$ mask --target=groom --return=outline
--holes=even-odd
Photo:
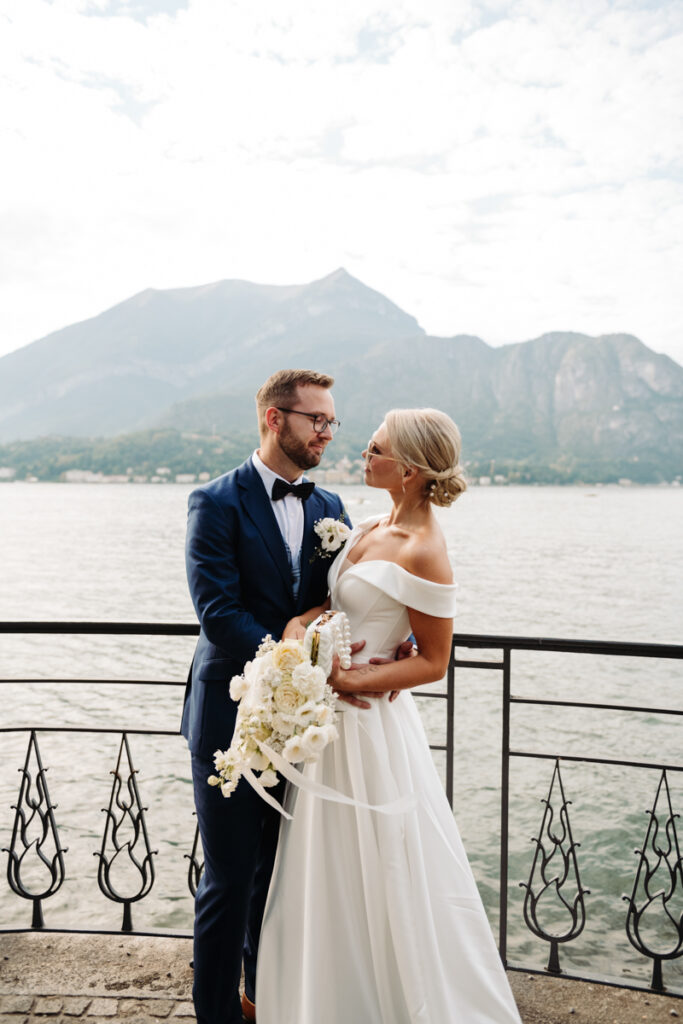
[[[238,706],[229,698],[228,683],[252,657],[266,633],[278,640],[288,619],[326,599],[329,561],[319,556],[313,524],[322,517],[340,518],[344,511],[340,497],[301,480],[303,471],[317,466],[338,425],[331,391],[333,377],[307,370],[281,370],[268,378],[256,395],[261,447],[243,465],[193,491],[189,499],[186,559],[189,588],[201,627],[185,698],[182,728],[191,752],[195,803],[204,852],[204,868],[195,899],[193,995],[198,1024],[242,1024],[242,1009],[247,1020],[255,1020],[254,1001],[257,950],[263,912],[276,848],[279,817],[243,780],[228,800],[206,782],[214,772],[213,752],[229,747]],[[245,995],[240,1006],[238,987],[244,962]]]

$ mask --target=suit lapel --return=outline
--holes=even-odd
[[[313,568],[313,563],[320,555],[316,555],[319,539],[314,530],[315,522],[326,514],[324,504],[315,490],[308,500],[304,504],[304,525],[301,556],[301,578],[298,604],[302,607],[298,610],[303,610],[306,602],[302,603],[306,594]]]
[[[259,531],[268,550],[287,588],[291,594],[292,588],[290,567],[283,539],[272,509],[271,503],[261,479],[249,458],[240,472],[238,483],[241,489],[242,507]]]

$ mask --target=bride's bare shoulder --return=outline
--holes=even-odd
[[[445,540],[441,531],[431,531],[426,536],[418,535],[410,538],[405,544],[402,552],[401,563],[402,567],[413,574],[428,580],[442,584],[453,584],[453,576]]]

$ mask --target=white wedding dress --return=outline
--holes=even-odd
[[[305,775],[363,803],[384,804],[414,793],[415,807],[405,813],[387,814],[331,802],[289,786],[286,803],[294,819],[283,820],[259,947],[256,999],[258,1024],[514,1024],[520,1020],[455,822],[434,764],[413,696],[404,690],[395,701],[375,698],[369,711],[344,704],[338,720],[340,738],[325,749],[318,761],[305,767]],[[349,562],[346,556],[360,536],[379,521],[375,518],[360,523],[329,570],[331,606],[347,613],[353,639],[365,639],[363,661],[374,655],[392,658],[398,645],[411,634],[407,607],[440,617],[453,615],[455,587],[428,582],[387,561]]]

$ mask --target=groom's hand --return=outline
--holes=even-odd
[[[282,639],[296,639],[303,640],[306,634],[306,627],[301,617],[295,616],[287,622],[282,634]]]
[[[368,691],[366,692],[357,692],[353,694],[341,692],[337,690],[337,695],[339,699],[354,706],[364,709],[369,709],[371,705],[366,698],[376,699],[384,696],[385,693]],[[352,656],[360,651],[365,645],[365,640],[352,643],[350,650]],[[350,669],[356,669],[362,667],[352,662]]]
[[[391,663],[392,660],[399,661],[414,656],[418,653],[416,648],[411,640],[407,640],[398,646],[393,659],[374,657],[370,659],[369,664],[382,664]],[[392,690],[389,697],[389,701],[392,702],[396,699],[400,692],[399,690]]]

